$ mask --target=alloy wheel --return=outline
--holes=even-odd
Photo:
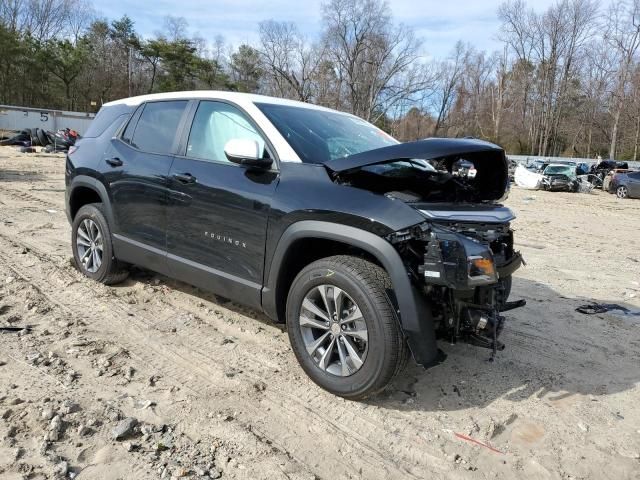
[[[618,187],[616,193],[618,198],[626,198],[628,193],[627,188],[627,187],[623,185]]]
[[[83,268],[90,273],[95,273],[101,267],[103,256],[103,241],[102,234],[97,223],[87,217],[78,225],[76,235],[76,246],[78,257]]]
[[[324,284],[315,287],[308,292],[303,300],[299,318],[299,323],[303,339],[307,352],[320,369],[337,376],[344,377],[352,375],[360,369],[365,362],[368,349],[368,332],[365,320],[356,302],[344,290],[332,285]]]

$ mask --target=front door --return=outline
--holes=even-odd
[[[258,307],[263,279],[264,259],[267,226],[271,201],[278,179],[273,151],[255,125],[245,113],[235,106],[224,102],[200,101],[195,112],[191,128],[186,130],[182,155],[175,158],[169,174],[170,193],[167,242],[169,266],[173,275],[188,282],[213,291],[225,297]],[[265,156],[274,158],[273,168],[268,171],[253,170],[227,161],[223,148],[230,139],[249,139],[258,141]]]

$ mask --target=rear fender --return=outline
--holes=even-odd
[[[113,232],[115,232],[115,228],[113,212],[108,193],[103,183],[92,177],[85,175],[76,175],[71,181],[66,190],[66,212],[69,223],[73,222],[71,215],[71,208],[70,201],[75,190],[80,187],[90,188],[96,192],[100,198],[103,206],[104,213]]]

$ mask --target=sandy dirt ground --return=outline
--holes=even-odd
[[[318,389],[298,367],[283,329],[260,314],[165,277],[137,269],[123,285],[107,287],[83,278],[71,264],[70,230],[64,211],[64,157],[24,155],[4,146],[0,151],[0,327],[31,327],[20,332],[0,332],[0,479],[76,478],[81,479],[227,478],[240,479],[515,479],[638,479],[640,464],[640,317],[609,313],[583,316],[574,308],[591,300],[640,309],[640,200],[618,200],[606,193],[570,194],[513,190],[506,204],[517,212],[516,239],[528,265],[516,274],[512,299],[525,298],[528,306],[508,313],[503,339],[507,346],[494,363],[487,362],[490,352],[462,344],[441,346],[448,355],[446,363],[426,371],[413,365],[381,395],[366,402],[348,402]]]

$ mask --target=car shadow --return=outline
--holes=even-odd
[[[511,300],[522,298],[527,300],[527,306],[506,313],[507,320],[501,339],[506,345],[505,351],[498,352],[495,361],[489,362],[491,351],[460,342],[454,345],[440,339],[439,346],[447,356],[444,362],[428,369],[415,365],[411,358],[405,371],[398,376],[383,393],[369,399],[365,402],[380,408],[398,410],[443,411],[485,406],[500,398],[515,401],[547,396],[551,400],[558,400],[575,394],[590,395],[608,395],[632,388],[640,381],[640,368],[629,368],[630,358],[640,358],[640,316],[626,316],[610,312],[602,314],[584,315],[574,309],[595,300],[599,303],[616,303],[631,310],[640,311],[638,307],[601,299],[569,298],[555,291],[547,285],[522,278],[515,278]],[[219,305],[231,311],[254,319],[266,326],[286,331],[284,324],[276,324],[264,314],[253,309],[241,306],[221,297],[176,280],[134,267],[130,279],[124,285],[140,282],[153,284],[154,280],[181,292]]]
[[[609,312],[601,314],[585,315],[574,310],[579,306],[595,301],[599,303],[614,303],[639,313],[640,308],[614,301],[564,296],[544,284],[521,278],[514,278],[513,292],[510,299],[526,298],[527,306],[505,313],[507,320],[501,339],[506,345],[505,351],[498,352],[495,361],[489,362],[490,351],[461,343],[454,345],[440,341],[439,346],[447,355],[447,359],[441,364],[426,370],[414,365],[409,366],[391,385],[386,391],[368,402],[381,408],[409,410],[441,411],[483,407],[500,398],[518,402],[533,397],[559,400],[576,394],[597,396],[614,394],[634,387],[640,380],[640,369],[632,367],[633,358],[640,359],[640,317]]]

